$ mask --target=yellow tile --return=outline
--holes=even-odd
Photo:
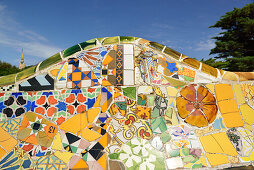
[[[82,137],[88,141],[93,141],[101,137],[102,135],[96,132],[86,128],[87,129],[82,130],[81,134],[81,138]]]
[[[238,77],[235,73],[231,72],[227,72],[223,75],[222,79],[225,80],[238,81]]]
[[[203,165],[207,167],[208,166],[206,160],[204,156],[202,156],[201,155],[200,160],[202,164]]]
[[[206,86],[214,95],[215,93],[214,85],[212,84],[207,84]]]
[[[60,129],[65,131],[74,133],[74,134],[80,131],[86,127],[88,123],[86,114],[85,113],[82,113],[78,114],[70,118],[67,121],[63,122],[60,126],[59,124]]]
[[[254,161],[254,152],[253,150],[249,157],[250,159],[250,161]]]
[[[51,148],[55,150],[63,150],[62,144],[61,140],[60,133],[57,133],[55,137],[52,145]]]
[[[177,116],[175,111],[174,110],[173,108],[172,118],[171,123],[172,121],[172,125],[178,125],[179,124]]]
[[[220,165],[229,163],[228,159],[226,155],[218,154],[208,154],[207,152],[206,156],[208,160],[212,167]]]
[[[239,106],[243,119],[247,124],[252,125],[254,122],[254,111],[251,107],[246,104],[242,104],[244,105]]]
[[[218,102],[218,104],[220,111],[222,114],[226,113],[237,112],[239,111],[238,108],[236,101],[237,100],[226,100]]]
[[[242,104],[246,102],[245,101],[242,90],[241,89],[241,85],[237,84],[234,84],[233,87],[236,98],[238,104]]]
[[[167,87],[167,90],[168,96],[172,96],[175,97],[177,95],[178,91],[176,88],[172,87],[168,86],[170,87]]]
[[[234,156],[238,155],[238,154],[234,147],[228,138],[228,137],[225,132],[219,132],[221,133],[212,134],[212,135],[217,142],[223,150],[225,154],[232,156]]]
[[[17,144],[18,143],[17,140],[7,133],[4,129],[0,127],[0,146],[8,152],[10,152]]]
[[[241,160],[245,162],[249,162],[250,160],[250,158],[248,157],[240,157]]]
[[[224,114],[222,114],[222,116],[226,126],[229,128],[236,127],[240,127],[244,125],[243,121],[239,112],[239,111],[237,112],[230,113]]]
[[[206,135],[208,136],[204,136],[200,137],[200,141],[205,151],[205,152],[212,153],[224,153],[222,149],[218,143],[216,142],[215,138],[211,135]]]
[[[210,135],[200,137],[200,141],[205,151],[205,152],[210,153],[218,153],[227,154],[231,156],[235,156],[238,155],[234,147],[228,138],[225,132],[219,132],[221,133],[217,133]]]
[[[97,116],[100,112],[100,108],[92,108],[88,110],[87,113],[88,123],[92,123]]]
[[[65,163],[68,163],[71,158],[74,154],[69,152],[65,152],[57,151],[54,153],[54,155]]]
[[[251,131],[253,130],[252,125],[250,125],[246,123],[244,124],[244,128],[245,128]]]
[[[232,86],[229,84],[215,84],[215,91],[217,100],[219,101],[227,99],[231,99],[234,98],[233,89],[232,91]]]

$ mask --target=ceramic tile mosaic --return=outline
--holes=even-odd
[[[54,62],[46,60],[34,68],[35,75],[31,75],[31,70],[26,70],[16,77],[13,84],[13,76],[8,84],[4,79],[0,79],[0,138],[0,169],[72,169],[121,170],[125,169],[154,170],[161,169],[221,169],[231,167],[247,167],[254,162],[254,153],[253,127],[254,119],[254,74],[234,73],[212,68],[160,44],[139,38],[133,37],[107,37],[90,40],[71,47],[53,56]],[[6,75],[6,80],[11,79]]]

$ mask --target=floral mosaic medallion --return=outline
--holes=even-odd
[[[151,170],[160,169],[165,169],[164,158],[163,153],[158,151],[154,150],[150,143],[147,140],[143,139],[133,138],[132,140],[122,146],[121,151],[117,153],[111,154],[110,153],[109,158],[114,159],[120,160],[125,163],[126,168],[131,170],[136,169],[147,169]]]
[[[207,126],[213,122],[215,120],[218,110],[216,103],[216,100],[212,93],[205,87],[201,85],[194,84],[190,84],[190,85],[183,87],[180,92],[180,96],[176,98],[176,103],[178,111],[179,116],[184,119],[185,122],[191,125],[199,127],[203,127]]]
[[[56,170],[139,170],[200,169],[222,169],[230,167],[249,166],[254,160],[254,140],[253,136],[254,118],[254,73],[235,73],[213,68],[158,43],[135,37],[114,37],[96,38],[73,46],[54,55],[48,59],[35,66],[13,75],[0,78],[0,169],[9,170],[21,169]]]

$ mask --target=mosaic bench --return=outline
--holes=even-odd
[[[214,68],[171,49],[163,45],[140,38],[118,36],[116,37],[96,38],[76,45],[56,54],[35,66],[31,67],[16,74],[0,77],[0,169],[109,169],[113,170],[132,169],[155,169],[222,168],[244,166],[251,165],[254,160],[253,139],[254,107],[254,73],[230,72]]]

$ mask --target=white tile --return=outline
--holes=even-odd
[[[81,80],[81,87],[91,87],[91,80]]]
[[[67,83],[67,88],[72,88],[72,82],[70,81],[68,82]]]
[[[153,93],[153,89],[152,86],[139,86],[138,89],[138,94],[149,94]]]
[[[181,157],[174,157],[176,158],[172,158],[166,159],[166,162],[168,169],[172,169],[181,168],[184,166],[182,161]]]
[[[124,44],[124,55],[129,54],[129,55],[133,55],[133,45],[131,44]]]
[[[132,70],[124,70],[124,80],[123,84],[126,85],[134,85],[134,71]]]
[[[127,54],[129,55],[124,55],[124,69],[129,69],[134,70],[134,60],[133,55],[131,55]]]
[[[66,83],[67,85],[66,81],[58,81],[55,85],[57,89],[61,89],[66,88]]]

